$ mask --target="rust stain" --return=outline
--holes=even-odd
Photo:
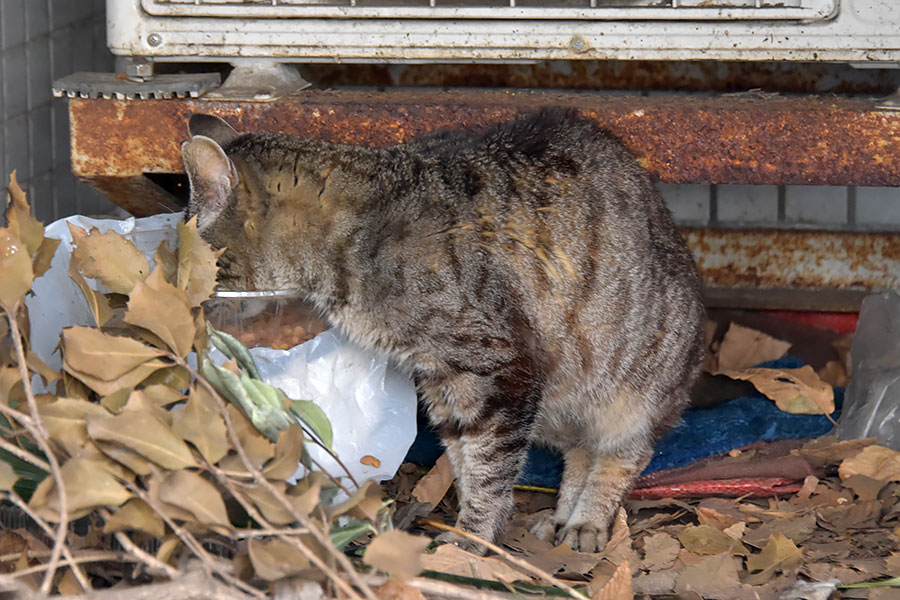
[[[358,145],[385,146],[396,144],[435,130],[464,128],[477,131],[543,106],[574,107],[619,137],[657,179],[673,183],[805,184],[832,185],[900,185],[900,113],[875,111],[872,101],[832,97],[784,98],[752,95],[707,97],[662,96],[642,97],[602,96],[562,93],[461,91],[445,92],[419,91],[364,92],[356,91],[308,92],[272,103],[215,102],[200,100],[158,100],[124,101],[93,99],[70,100],[74,172],[81,177],[108,176],[133,176],[143,172],[181,173],[180,143],[187,137],[186,125],[191,113],[208,112],[223,116],[242,131],[271,131]]]
[[[708,284],[723,287],[762,288],[766,289],[789,288],[868,290],[881,290],[900,286],[900,236],[888,233],[858,233],[782,230],[721,230],[692,228],[681,230],[697,259],[703,278]]]

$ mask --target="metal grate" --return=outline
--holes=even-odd
[[[546,19],[634,20],[810,20],[829,18],[837,8],[837,0],[142,0],[142,7],[148,14],[156,16],[260,18],[311,17],[359,18]]]

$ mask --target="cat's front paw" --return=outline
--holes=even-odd
[[[435,541],[441,543],[451,543],[472,554],[482,556],[486,554],[488,549],[482,544],[473,541],[454,532],[448,531],[436,536]]]
[[[534,536],[543,541],[551,543],[555,541],[558,524],[554,518],[553,512],[542,516],[534,523],[530,529],[530,531]]]
[[[567,525],[559,531],[556,537],[556,544],[566,544],[575,551],[589,553],[594,553],[602,551],[605,547],[608,540],[608,534],[606,528],[601,529],[590,523],[584,523],[573,525]]]

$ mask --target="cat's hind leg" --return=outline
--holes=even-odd
[[[584,486],[565,524],[556,533],[556,544],[566,544],[576,551],[585,552],[597,552],[603,550],[608,539],[610,526],[617,511],[625,497],[630,491],[636,478],[648,464],[652,450],[650,446],[638,452],[631,448],[624,452],[594,454],[591,458],[591,462]]]
[[[531,531],[535,536],[544,541],[555,542],[557,530],[566,524],[575,508],[586,482],[592,463],[591,453],[583,447],[576,446],[565,450],[564,455],[564,468],[555,510],[541,518],[532,526]]]

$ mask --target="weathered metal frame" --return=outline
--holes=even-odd
[[[189,115],[202,112],[217,114],[233,123],[238,130],[281,132],[344,143],[385,146],[404,142],[418,135],[445,128],[480,130],[543,106],[565,106],[580,111],[620,137],[652,175],[663,181],[680,183],[808,184],[829,185],[900,185],[900,112],[876,110],[874,101],[844,98],[743,96],[694,97],[676,96],[605,96],[596,94],[468,91],[312,92],[271,102],[234,102],[199,100],[132,100],[70,99],[73,171],[76,175],[114,194],[113,199],[136,215],[174,209],[173,200],[144,173],[182,173],[180,144],[186,138]],[[855,310],[863,292],[900,286],[900,235],[881,233],[849,233],[813,231],[685,229],[706,281],[711,305]]]
[[[232,17],[152,16],[143,9],[140,0],[108,0],[108,44],[114,55],[143,56],[162,61],[228,61],[257,58],[276,59],[288,62],[399,62],[579,60],[585,59],[672,60],[834,61],[874,64],[900,62],[900,4],[893,0],[864,0],[816,1],[814,9],[806,12],[791,7],[773,9],[665,8],[628,8],[600,7],[578,11],[564,19],[542,18],[551,12],[514,6],[503,9],[453,8],[441,18],[424,18],[438,14],[441,9],[424,7],[417,13],[411,9],[311,6],[302,7],[253,5],[253,17]],[[187,14],[206,8],[186,5],[180,8]],[[489,17],[510,12],[504,19]],[[217,8],[223,14],[233,6]],[[766,20],[765,13],[779,20]]]

